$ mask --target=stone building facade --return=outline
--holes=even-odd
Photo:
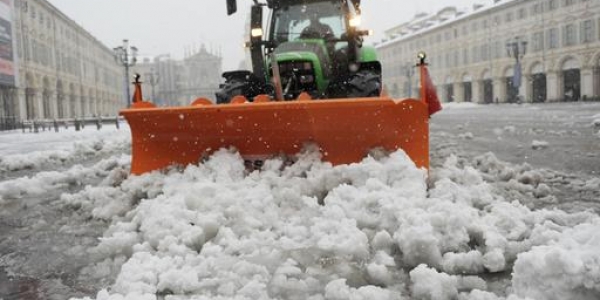
[[[23,120],[77,118],[104,115],[116,115],[119,109],[125,107],[123,75],[123,67],[117,64],[112,50],[104,45],[67,16],[45,0],[0,0],[0,6],[4,4],[10,9],[12,26],[10,34],[12,38],[14,73],[14,83],[0,85],[0,93],[4,110],[0,110],[0,115],[6,118],[11,117],[19,121]],[[3,33],[0,29],[0,41]]]
[[[215,95],[218,90],[221,81],[222,67],[222,56],[214,51],[208,51],[204,45],[198,49],[192,50],[186,50],[184,58],[181,60],[172,59],[170,55],[166,54],[157,56],[151,59],[146,58],[132,68],[132,73],[138,73],[142,76],[144,99],[151,99],[157,106],[184,106],[188,105],[200,97],[209,99],[215,102]]]
[[[180,102],[187,105],[199,97],[208,98],[214,102],[222,77],[222,58],[220,54],[215,51],[209,51],[203,44],[198,50],[191,53],[184,58],[183,63],[183,73],[180,81],[182,90]]]
[[[418,51],[427,52],[432,77],[442,101],[470,101],[482,103],[523,101],[530,102],[600,100],[600,0],[487,0],[491,2],[484,5],[474,5],[469,11],[460,11],[453,7],[447,7],[432,15],[420,14],[410,21],[399,25],[386,31],[386,39],[376,44],[384,67],[384,83],[389,93],[396,97],[418,96],[418,78],[414,66]],[[519,64],[515,56],[514,45],[519,45]]]

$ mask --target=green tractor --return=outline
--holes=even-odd
[[[258,95],[267,95],[278,101],[295,99],[302,93],[308,93],[312,99],[379,97],[382,89],[381,65],[378,60],[374,47],[363,46],[363,38],[370,32],[359,29],[361,16],[360,0],[266,0],[266,4],[255,0],[251,10],[250,31],[250,41],[246,44],[250,49],[253,71],[240,70],[222,73],[225,80],[216,94],[217,103],[229,103],[233,97],[240,95],[251,101]],[[237,0],[227,0],[227,9],[229,16],[237,11]],[[265,7],[270,11],[270,18],[268,24],[263,24],[263,11]]]

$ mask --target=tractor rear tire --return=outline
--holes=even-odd
[[[379,97],[381,93],[382,87],[382,82],[381,75],[376,72],[372,70],[359,70],[356,74],[352,75],[348,83],[348,98],[375,97]]]

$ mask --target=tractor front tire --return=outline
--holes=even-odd
[[[381,75],[376,72],[372,70],[359,70],[356,74],[352,75],[348,83],[348,98],[375,97],[379,97],[381,93],[382,87],[382,82]]]
[[[244,91],[246,90],[249,83],[241,78],[234,78],[229,79],[224,83],[220,86],[220,90],[216,94],[217,104],[225,104],[230,103],[231,99],[236,96],[240,95],[244,95]]]

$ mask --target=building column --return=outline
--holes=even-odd
[[[481,80],[475,80],[471,82],[472,86],[472,101],[475,103],[484,103],[483,90],[483,81]]]
[[[504,79],[503,77],[497,77],[492,80],[493,84],[493,86],[494,102],[501,103],[506,101],[506,91]]]
[[[87,113],[86,109],[87,105],[86,97],[84,96],[80,96],[79,99],[78,103],[79,103],[77,114],[81,117],[85,117]]]
[[[528,74],[524,74],[522,77],[522,82],[519,90],[519,94],[524,98],[520,99],[524,102],[532,103],[533,101],[533,80],[532,75]]]
[[[35,119],[39,119],[43,118],[44,114],[44,101],[42,92],[38,90],[37,89],[33,95],[33,101],[35,109]]]
[[[26,100],[26,92],[25,88],[17,88],[15,94],[16,92],[17,102],[17,110],[16,115],[18,116],[19,120],[20,121],[25,120],[27,119]]]
[[[547,101],[550,102],[556,102],[560,101],[561,98],[560,93],[560,81],[559,74],[556,72],[549,72],[546,74],[547,86],[546,84],[547,90]]]
[[[593,97],[594,95],[594,83],[593,81],[594,77],[594,73],[592,68],[584,68],[580,70],[581,86],[581,99],[589,99]]]
[[[464,102],[464,87],[462,82],[458,82],[453,84],[454,94],[454,102]]]
[[[45,93],[47,93],[47,101],[49,101],[50,109],[50,115],[45,117],[51,119],[56,119],[58,116],[58,104],[57,95],[55,91],[49,90]]]
[[[594,97],[599,97],[600,95],[600,66],[597,66],[593,68],[593,88],[594,94],[593,92]]]

